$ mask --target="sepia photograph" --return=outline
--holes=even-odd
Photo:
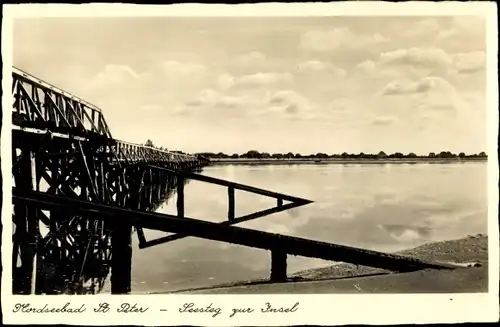
[[[488,121],[499,115],[488,103],[488,69],[495,70],[487,56],[487,21],[485,15],[337,15],[333,13],[313,16],[140,16],[18,17],[12,19],[12,64],[3,71],[11,77],[9,132],[4,125],[2,134],[11,133],[11,150],[2,142],[2,163],[12,156],[11,172],[3,170],[4,179],[12,184],[12,218],[2,216],[10,246],[12,295],[48,295],[347,294],[444,294],[489,293],[490,242],[489,215],[490,198],[491,164],[498,169],[497,155]]]

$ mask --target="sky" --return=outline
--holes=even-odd
[[[403,17],[226,17],[46,18],[15,19],[13,34],[13,65],[101,107],[114,137],[128,142],[143,143],[148,139],[169,149],[190,152],[211,152],[240,153],[248,151],[310,153],[376,153],[380,151],[424,154],[443,151],[474,153],[487,150],[485,49],[485,20],[477,16]]]

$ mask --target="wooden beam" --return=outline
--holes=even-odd
[[[92,196],[95,200],[95,201],[99,203],[102,202],[102,198],[100,198],[98,194],[98,190],[95,184],[94,179],[95,174],[91,174],[91,169],[93,173],[94,172],[94,168],[92,164],[92,170],[89,166],[89,162],[88,162],[82,146],[80,142],[77,142],[77,147],[80,154],[80,158],[83,165],[84,170],[82,174],[86,179],[91,191]]]
[[[168,169],[163,167],[156,166],[147,164],[146,167],[148,167],[165,171],[173,175],[183,177],[186,179],[201,181],[224,186],[253,193],[270,197],[279,198],[283,200],[294,202],[299,202],[304,204],[308,204],[314,202],[302,198],[291,196],[276,192],[274,192],[246,185],[232,182],[225,180],[203,175],[189,172],[186,172]]]
[[[69,108],[80,125],[83,129],[87,129],[85,127],[85,125],[80,116],[76,111],[72,104],[70,99],[66,97],[62,99],[64,99],[66,103],[66,107],[67,109]]]
[[[288,254],[367,266],[401,272],[406,272],[429,268],[442,269],[451,269],[446,265],[438,263],[426,262],[413,258],[336,244],[312,240],[226,225],[186,217],[182,218],[172,215],[138,211],[57,196],[36,192],[29,192],[13,188],[13,203],[26,205],[37,204],[41,208],[60,208],[67,211],[89,216],[107,221],[111,224],[129,224],[134,226],[168,232],[179,233],[211,240],[219,241],[267,250],[279,249]]]
[[[19,83],[19,88],[23,94],[23,100],[26,100],[31,108],[32,108],[32,110],[41,120],[45,122],[46,121],[44,116],[40,110],[31,98],[29,94],[21,83]]]
[[[178,177],[177,180],[177,209],[178,217],[184,217],[184,179],[180,177]]]
[[[300,206],[301,204],[290,203],[281,207],[277,207],[263,210],[229,220],[224,221],[217,223],[223,225],[232,225],[243,222],[256,219],[265,216],[280,212]],[[144,243],[140,243],[139,246],[141,248],[145,248],[161,244],[162,244],[187,237],[189,235],[176,234],[172,235],[169,235],[155,239],[146,241]]]
[[[98,129],[95,125],[93,120],[92,119],[86,111],[86,109],[84,105],[80,104],[83,115],[88,119],[91,125],[92,130],[96,132],[98,132]]]
[[[235,191],[233,187],[228,187],[228,220],[229,222],[233,222],[235,218]]]
[[[61,119],[65,121],[63,122],[68,126],[72,127],[70,123],[67,119],[67,118],[59,107],[56,103],[52,98],[50,92],[46,92],[45,95],[45,99],[49,99],[52,106],[52,107],[56,109],[56,111]]]

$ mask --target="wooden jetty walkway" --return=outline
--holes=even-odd
[[[237,223],[250,220],[311,203],[312,201],[198,174],[195,172],[210,163],[202,157],[170,152],[114,139],[100,109],[91,104],[14,67],[12,91],[13,98],[12,121],[13,222],[15,227],[13,234],[12,273],[14,294],[96,293],[101,290],[110,272],[112,293],[118,294],[131,292],[132,229],[136,229],[140,248],[162,244],[181,238],[191,236],[267,250],[271,252],[271,281],[281,281],[287,278],[286,264],[287,254],[364,265],[396,271],[413,271],[426,268],[451,268],[440,264],[424,262],[411,258],[233,226]],[[228,204],[227,221],[217,223],[186,217],[184,213],[184,185],[192,180],[214,184],[227,188]],[[239,217],[235,215],[235,191],[249,192],[276,199],[275,207]],[[177,215],[160,214],[153,212],[174,193],[177,193]],[[146,241],[143,229],[157,230],[176,234]],[[41,225],[49,231],[42,236]]]

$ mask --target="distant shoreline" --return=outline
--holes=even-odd
[[[355,158],[351,159],[341,158],[315,159],[275,159],[271,158],[267,159],[248,159],[244,158],[232,159],[210,159],[210,165],[280,165],[305,164],[414,164],[429,163],[434,164],[453,163],[476,162],[486,162],[487,158],[480,158],[406,158],[398,159],[394,158],[380,159],[361,159]]]

